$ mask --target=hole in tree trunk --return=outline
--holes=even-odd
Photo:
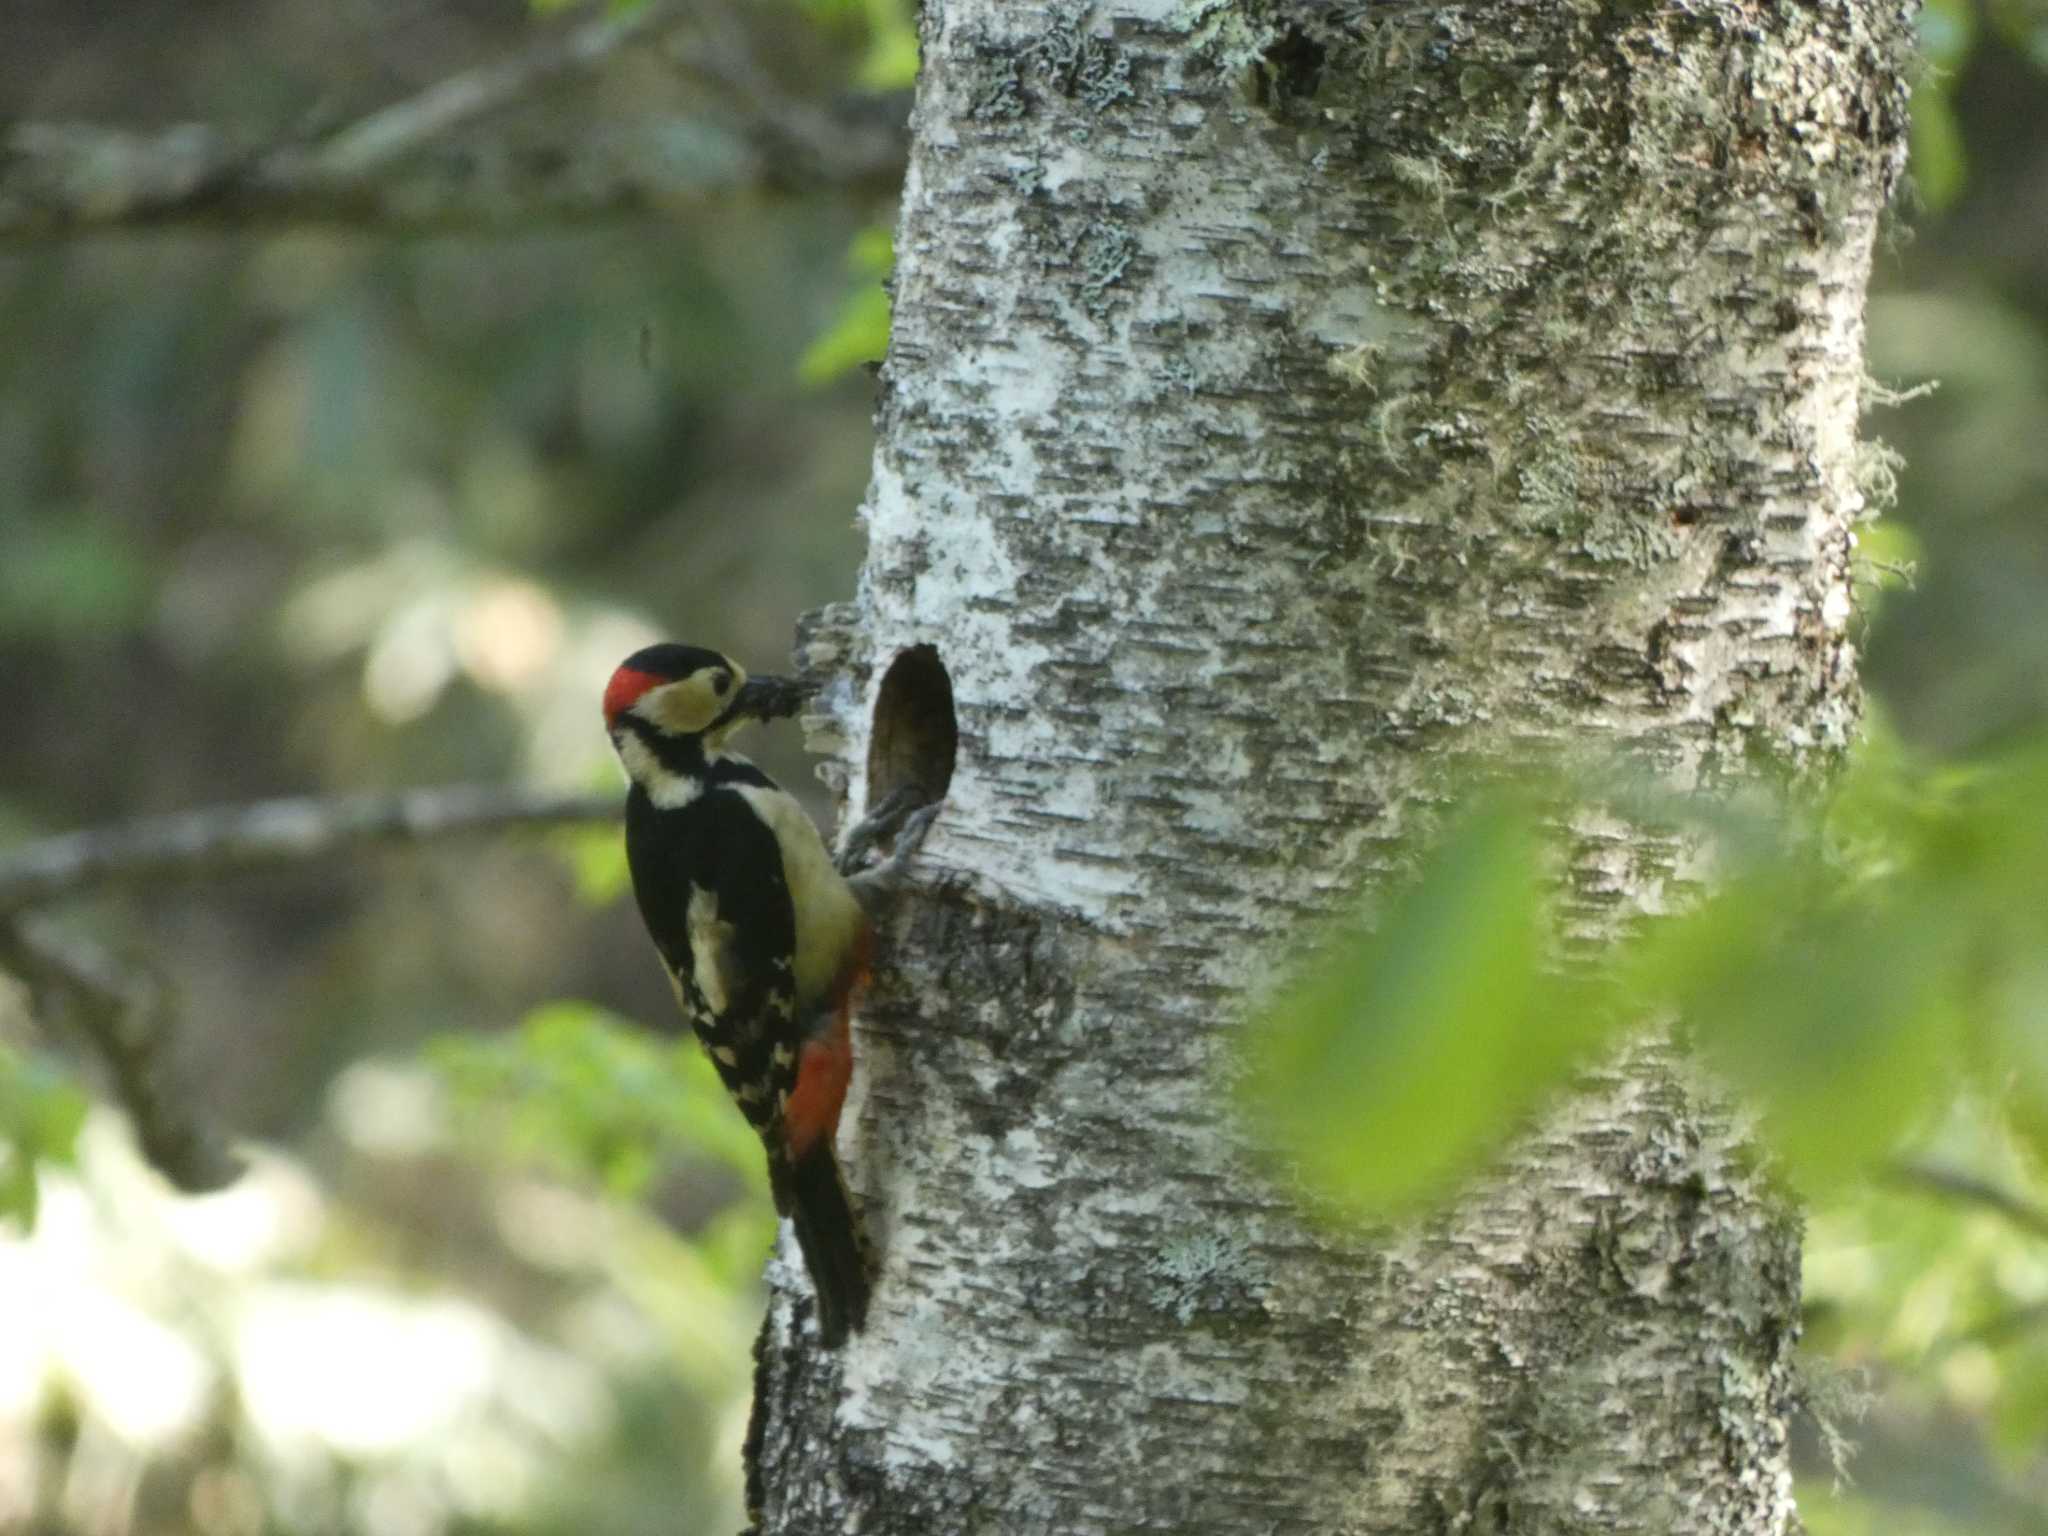
[[[1271,106],[1311,100],[1319,88],[1326,57],[1324,48],[1296,26],[1290,26],[1287,31],[1264,50],[1261,61],[1263,74],[1257,105]]]
[[[918,804],[932,804],[944,797],[953,773],[957,749],[957,732],[951,679],[932,645],[916,645],[899,653],[885,673],[876,702],[868,761],[868,806],[877,807],[900,788],[913,788]]]

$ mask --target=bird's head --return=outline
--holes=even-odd
[[[717,651],[666,642],[637,651],[618,666],[605,689],[603,707],[607,729],[632,775],[642,777],[635,767],[642,746],[663,760],[717,750],[734,731],[749,722],[794,714],[812,690],[808,685],[780,677],[750,677],[738,663]]]

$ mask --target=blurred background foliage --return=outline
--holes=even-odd
[[[276,794],[486,780],[616,785],[594,701],[618,658],[655,636],[700,637],[765,668],[786,665],[795,615],[850,591],[871,439],[865,341],[847,318],[879,313],[874,235],[893,210],[871,196],[739,197],[582,226],[395,238],[339,227],[253,233],[187,226],[0,247],[0,842],[162,810]],[[615,832],[525,834],[72,905],[61,913],[176,990],[179,1075],[212,1115],[265,1150],[240,1184],[201,1199],[170,1196],[109,1110],[86,1111],[73,1041],[47,1038],[14,988],[0,992],[0,1197],[15,1214],[0,1260],[0,1529],[97,1533],[734,1531],[759,1273],[774,1234],[756,1149],[692,1049],[665,1035],[675,1007],[629,908]],[[139,129],[204,120],[260,144],[402,99],[593,13],[539,16],[516,0],[304,6],[258,0],[108,10],[10,0],[0,50],[0,120],[81,120]],[[894,0],[815,0],[732,12],[752,57],[789,91],[811,97],[906,86],[916,63],[908,8]],[[536,108],[591,127],[678,111],[688,92],[640,55],[548,95]],[[785,784],[816,787],[792,732],[772,733],[759,753]]]
[[[762,667],[782,662],[795,614],[850,590],[871,435],[864,363],[884,337],[891,207],[824,193],[727,199],[589,226],[396,239],[336,227],[261,234],[188,227],[0,247],[0,840],[254,795],[482,779],[615,783],[592,703],[615,659],[657,633],[708,638]],[[0,1298],[0,1528],[87,1534],[733,1530],[759,1264],[772,1238],[755,1154],[690,1049],[640,1032],[674,1010],[629,910],[611,836],[560,833],[340,862],[67,907],[62,915],[163,976],[179,995],[179,1067],[205,1108],[263,1149],[243,1182],[202,1199],[170,1196],[11,985],[0,1002]],[[2036,737],[2048,696],[2048,10],[2037,0],[1939,0],[1925,10],[1910,203],[1894,221],[1869,311],[1874,430],[1899,451],[1896,509],[1865,532],[1868,673],[1915,801],[1944,770]],[[1891,1176],[1821,1179],[1807,1239],[1814,1396],[1801,1498],[1815,1536],[1935,1536],[2048,1529],[2048,1203],[2039,1136],[1984,1087],[1901,1103]],[[205,121],[263,143],[403,97],[589,11],[500,0],[184,3],[107,11],[53,0],[10,0],[0,64],[0,120]],[[916,62],[907,0],[764,0],[733,13],[765,66],[796,97],[901,87]],[[1465,857],[1406,913],[1491,911],[1512,940],[1533,854],[1511,814],[1464,826]],[[640,67],[549,96],[547,111],[596,122],[674,110],[672,86]],[[2040,1051],[2048,978],[2009,988],[2013,1033]],[[1439,995],[1414,1014],[1379,1013],[1426,1043],[1467,1004]],[[786,731],[760,753],[786,784],[811,780]],[[1410,1078],[1443,1099],[1467,1088],[1452,1060]],[[1382,1124],[1433,1106],[1371,1105]],[[1433,1179],[1469,1152],[1448,1139]],[[2041,898],[2006,889],[2018,918]]]

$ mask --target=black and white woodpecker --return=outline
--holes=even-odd
[[[755,765],[727,748],[743,725],[794,714],[811,690],[789,679],[748,676],[736,662],[713,650],[663,643],[634,652],[613,673],[602,701],[608,733],[631,781],[627,802],[626,847],[636,900],[682,1009],[737,1104],[764,1142],[775,1208],[791,1220],[815,1290],[820,1336],[831,1346],[864,1323],[871,1288],[860,1233],[835,1155],[834,1135],[852,1071],[851,1010],[868,972],[872,939],[867,914],[803,808]],[[897,866],[921,834],[928,814],[898,843]]]

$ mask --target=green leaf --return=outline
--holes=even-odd
[[[887,226],[876,224],[861,230],[850,243],[846,264],[858,281],[841,305],[833,324],[810,347],[798,363],[799,380],[813,387],[828,383],[842,374],[885,356],[891,317],[891,300],[882,282],[893,268],[893,236]]]
[[[1752,800],[1672,796],[1611,775],[1583,780],[1564,798],[1667,829],[1711,852],[1718,867],[1717,894],[1610,953],[1605,994],[1561,981],[1545,968],[1535,817],[1498,803],[1469,813],[1372,927],[1362,923],[1337,936],[1256,1032],[1247,1099],[1271,1139],[1337,1204],[1368,1215],[1400,1211],[1443,1193],[1478,1163],[1620,1022],[1676,1013],[1700,1052],[1762,1112],[1764,1133],[1796,1181],[1810,1189],[1869,1174],[1952,1097],[1968,1064],[2039,1155],[2048,1158],[2048,845],[2048,745],[1973,764],[1920,767],[1880,728],[1823,804],[1767,811]]]
[[[859,231],[850,242],[847,255],[847,268],[857,276],[879,279],[886,278],[894,267],[893,232],[887,224],[872,224]]]
[[[1914,185],[1927,209],[1938,213],[1952,205],[1960,196],[1967,178],[1967,160],[1962,134],[1949,94],[1943,90],[1931,87],[1915,91],[1912,103],[1909,142],[1909,162]]]
[[[915,83],[920,63],[919,37],[909,7],[898,0],[870,0],[866,7],[870,30],[869,43],[857,69],[856,82],[865,89],[878,92],[906,88]]]
[[[1604,1014],[1583,991],[1554,976],[1544,963],[1547,914],[1535,817],[1523,806],[1494,802],[1466,815],[1426,861],[1420,878],[1390,898],[1376,924],[1352,923],[1333,936],[1320,957],[1273,1004],[1253,1030],[1245,1099],[1255,1121],[1296,1164],[1309,1185],[1347,1213],[1367,1217],[1397,1214],[1440,1196],[1502,1146],[1530,1110],[1567,1078],[1604,1031]]]
[[[846,297],[833,324],[808,347],[798,364],[798,378],[808,386],[820,386],[867,363],[881,358],[887,350],[891,312],[890,296],[878,286],[868,285]]]
[[[1789,864],[1742,879],[1651,942],[1635,975],[1634,1000],[1645,1009],[1666,1000],[1675,1005],[1706,1058],[1763,1109],[1767,1136],[1799,1182],[1811,1188],[1867,1173],[1948,1094],[1958,1034],[1955,931],[1909,906],[1844,900],[1808,871]]]

